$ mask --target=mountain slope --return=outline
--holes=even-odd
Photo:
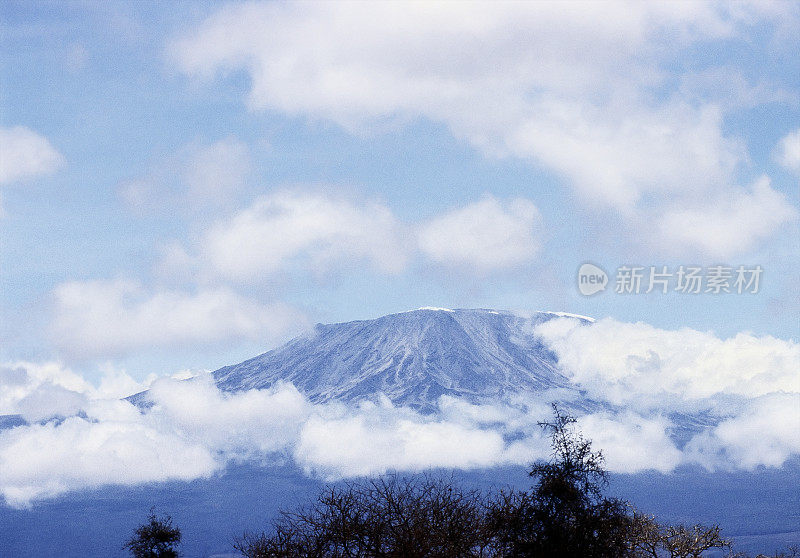
[[[534,326],[558,315],[541,311],[525,318],[511,313],[485,310],[420,309],[413,311],[389,315],[377,319],[316,326],[313,332],[295,339],[283,346],[242,363],[222,368],[213,373],[221,389],[236,390],[267,387],[278,381],[290,381],[313,401],[341,400],[353,401],[382,391],[395,403],[425,409],[431,407],[440,395],[453,394],[473,400],[510,393],[570,387],[570,382],[558,372],[556,358],[532,333]]]

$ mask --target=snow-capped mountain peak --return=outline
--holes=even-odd
[[[525,316],[498,310],[421,308],[374,319],[316,326],[314,330],[260,356],[216,371],[213,375],[221,389],[236,390],[268,387],[278,381],[290,381],[313,401],[339,400],[352,401],[382,392],[395,403],[429,410],[441,395],[449,394],[475,400],[512,393],[568,387],[570,382],[558,371],[556,358],[533,333],[535,325],[557,317],[556,313],[538,312]]]

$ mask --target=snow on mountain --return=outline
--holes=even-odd
[[[294,339],[283,346],[241,363],[219,369],[213,373],[218,385],[226,391],[268,387],[278,381],[290,381],[313,401],[343,400],[353,401],[382,392],[395,403],[426,410],[432,408],[439,396],[446,394],[463,397],[473,401],[509,394],[559,388],[572,388],[570,382],[558,370],[556,358],[532,332],[535,325],[557,317],[557,313],[539,312],[526,316],[491,310],[423,308],[374,319],[326,325],[319,324],[308,334]]]
[[[581,320],[593,323],[596,322],[594,318],[577,314],[564,312],[558,312],[551,311],[547,312],[542,313],[551,314],[560,317],[568,317],[577,318]]]

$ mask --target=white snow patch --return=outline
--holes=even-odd
[[[572,313],[551,311],[544,311],[541,313],[545,313],[562,317],[566,317],[582,319],[593,323],[597,320],[591,317],[586,316]]]

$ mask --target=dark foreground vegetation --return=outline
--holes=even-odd
[[[151,507],[147,522],[136,529],[134,535],[123,545],[123,549],[128,549],[134,558],[177,558],[179,554],[177,548],[181,540],[181,533],[178,527],[173,526],[171,516],[166,516],[159,518]]]
[[[489,494],[463,489],[455,481],[433,477],[406,479],[395,475],[330,487],[324,490],[313,504],[282,513],[268,533],[246,533],[235,540],[234,548],[246,558],[443,558],[520,557],[606,558],[698,558],[712,551],[730,558],[746,558],[744,554],[730,552],[731,542],[723,537],[718,526],[663,525],[620,500],[603,495],[607,481],[601,452],[592,451],[591,444],[572,428],[576,420],[555,408],[553,421],[540,424],[550,435],[553,453],[550,461],[534,463],[529,472],[535,483],[529,491],[510,490]],[[136,558],[175,557],[180,534],[168,518],[160,520],[151,513],[149,520],[126,545]],[[172,533],[174,543],[150,553],[136,553],[138,548],[155,548],[146,544],[134,546],[137,539]],[[798,549],[793,549],[761,558],[799,558]]]

